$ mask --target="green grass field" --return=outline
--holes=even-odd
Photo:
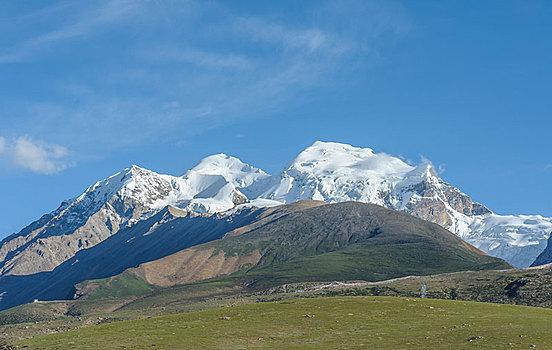
[[[196,348],[243,349],[416,349],[548,349],[552,343],[552,333],[549,328],[552,323],[552,310],[518,306],[441,300],[385,297],[335,297],[331,298],[311,298],[249,304],[129,321],[123,321],[81,328],[77,330],[32,338],[18,343],[19,347],[30,349],[190,349]]]

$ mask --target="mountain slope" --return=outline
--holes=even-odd
[[[132,275],[142,279],[149,284],[163,287],[194,282],[232,274],[232,278],[251,287],[264,288],[291,282],[344,280],[349,279],[380,280],[408,275],[422,275],[453,271],[510,268],[508,264],[499,259],[488,256],[439,226],[406,214],[375,205],[356,202],[330,204],[306,201],[271,209],[260,216],[258,221],[232,231],[220,239],[192,247],[163,258],[149,262],[128,270],[123,274],[110,280],[127,279]],[[85,290],[94,290],[93,284],[104,286],[103,282],[90,281],[79,286]]]
[[[482,216],[475,216],[470,221],[469,231],[461,236],[465,240],[475,246],[491,255],[499,257],[509,262],[516,267],[528,267],[533,265],[545,248],[548,240],[552,231],[552,218],[538,215],[505,215],[489,214]]]
[[[80,250],[90,248],[103,241],[123,228],[134,224],[153,215],[168,205],[177,206],[187,211],[197,213],[214,213],[227,210],[249,200],[239,191],[239,187],[246,187],[268,175],[261,170],[243,163],[237,159],[222,154],[218,154],[204,159],[194,168],[181,177],[163,175],[135,166],[130,167],[91,186],[79,197],[65,202],[55,211],[44,216],[18,233],[4,239],[0,245],[0,275],[25,275],[52,270],[75,255]]]
[[[543,252],[539,255],[532,265],[533,266],[537,266],[541,265],[550,264],[552,263],[552,235],[548,240],[548,242],[546,247]]]
[[[167,207],[148,219],[143,220],[130,227],[123,228],[116,234],[90,248],[79,251],[75,255],[52,270],[23,276],[9,275],[0,277],[0,309],[6,308],[31,301],[35,299],[44,300],[72,299],[75,293],[75,285],[85,280],[104,278],[116,275],[131,267],[167,256],[187,248],[219,238],[231,230],[248,224],[256,220],[263,210],[244,209],[227,216],[194,214],[172,207]]]
[[[552,218],[545,218],[541,216],[503,216],[495,214],[440,178],[431,165],[426,163],[413,167],[398,158],[382,153],[376,153],[368,148],[359,148],[343,144],[318,141],[300,153],[292,163],[279,175],[261,181],[246,190],[255,195],[288,203],[303,199],[311,199],[332,202],[357,201],[378,204],[391,209],[400,210],[440,225],[493,256],[500,257],[519,267],[528,267],[543,249],[552,229]]]

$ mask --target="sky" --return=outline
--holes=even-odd
[[[274,174],[283,169],[300,151],[317,140],[342,142],[396,155],[415,165],[428,158],[439,170],[443,178],[499,214],[552,214],[552,1],[446,1],[264,1],[60,1],[0,1],[0,237],[15,232],[68,199],[79,195],[91,184],[132,164],[178,176],[209,154],[224,152]]]

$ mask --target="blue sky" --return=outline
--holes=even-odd
[[[273,173],[283,168],[300,150],[319,139],[369,147],[418,163],[424,156],[442,169],[442,177],[497,212],[552,215],[552,119],[552,3],[548,1],[227,1],[90,1],[84,2],[0,1],[0,236],[14,232],[55,207],[64,199],[79,195],[88,185],[134,163],[164,173],[181,174],[207,154],[225,152]]]

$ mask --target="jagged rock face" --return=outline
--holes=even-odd
[[[51,270],[74,255],[79,250],[89,248],[101,242],[119,230],[121,226],[132,224],[138,220],[145,214],[157,208],[157,203],[174,189],[174,184],[168,178],[134,166],[103,180],[98,182],[86,190],[84,194],[72,200],[64,202],[56,211],[42,218],[15,236],[9,237],[2,244],[3,253],[0,270],[2,275],[22,275]]]
[[[139,184],[143,190],[138,192],[134,183],[140,177],[142,170],[134,167],[127,171],[119,173],[90,187],[83,195],[65,203],[55,212],[30,226],[35,229],[26,234],[30,229],[25,229],[19,234],[12,238],[8,237],[2,245],[6,252],[2,257],[0,273],[4,275],[23,275],[51,270],[74,255],[79,250],[89,248],[97,244],[119,230],[121,226],[138,220],[142,214],[148,210],[148,201],[142,202],[141,192],[150,192],[156,196],[163,191],[166,184],[160,181],[154,184],[149,184],[152,188]]]
[[[447,209],[444,203],[436,199],[428,199],[417,202],[409,203],[404,210],[415,216],[425,220],[436,223],[443,227],[447,227],[447,228],[452,226],[452,221],[451,217],[447,214]]]
[[[0,271],[3,275],[27,275],[27,274],[51,270],[70,258],[80,250],[89,248],[101,242],[118,230],[119,226],[118,222],[113,223],[111,219],[105,217],[113,214],[103,209],[90,217],[85,224],[71,232],[66,234],[42,236],[28,237],[26,244],[19,247],[13,257],[5,259],[2,267]],[[112,222],[109,227],[105,222]]]
[[[0,275],[24,275],[46,271],[50,271],[75,255],[78,251],[92,247],[118,232],[120,228],[129,226],[154,214],[168,205],[179,206],[190,212],[201,213],[214,213],[224,211],[247,202],[248,198],[239,191],[238,186],[249,186],[257,180],[269,176],[261,170],[242,163],[235,158],[220,154],[206,158],[196,167],[181,177],[163,175],[135,166],[125,170],[95,184],[89,188],[80,196],[72,200],[64,202],[57,210],[33,223],[19,233],[6,238],[0,246]]]
[[[490,214],[492,212],[484,206],[474,201],[469,197],[454,187],[448,184],[438,177],[433,168],[429,165],[422,165],[406,175],[405,183],[415,183],[406,187],[399,183],[392,195],[398,197],[402,205],[394,206],[390,207],[397,210],[403,210],[422,219],[436,223],[448,229],[457,234],[461,235],[463,231],[461,218]]]

